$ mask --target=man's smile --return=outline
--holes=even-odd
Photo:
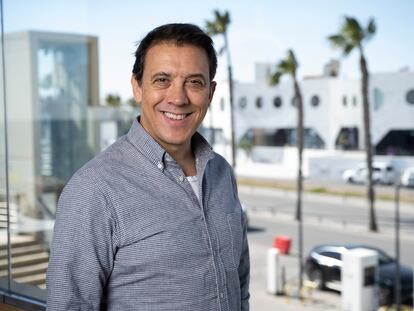
[[[161,113],[165,114],[163,115],[170,119],[175,120],[182,120],[191,114],[192,113],[188,113],[176,114],[171,112],[167,112],[165,111]]]

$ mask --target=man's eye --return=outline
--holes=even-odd
[[[166,83],[168,81],[167,78],[156,78],[154,81],[154,82],[159,83]]]
[[[203,82],[200,80],[196,79],[193,79],[189,80],[189,81],[191,85],[199,86],[203,86]]]

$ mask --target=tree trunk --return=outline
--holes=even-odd
[[[225,48],[227,56],[228,74],[229,92],[230,111],[231,125],[231,139],[232,161],[231,165],[232,163],[233,171],[236,167],[236,152],[235,131],[234,110],[233,86],[232,70],[231,59],[228,43],[227,33],[225,31],[224,36],[224,40]]]
[[[298,238],[299,260],[299,291],[301,291],[303,282],[303,267],[302,263],[303,255],[303,235],[302,212],[302,191],[303,189],[302,158],[304,143],[304,117],[303,104],[302,97],[299,85],[295,76],[294,79],[294,85],[295,99],[296,107],[298,112],[297,125],[297,137],[298,159],[297,189],[296,215],[296,219],[298,222]]]
[[[367,185],[367,193],[369,204],[369,230],[374,232],[378,231],[377,225],[374,205],[375,201],[375,197],[373,181],[373,168],[372,166],[373,150],[371,142],[370,110],[368,91],[369,77],[366,61],[363,54],[362,49],[360,49],[360,66],[362,77],[362,86],[363,112],[364,134],[365,141],[366,161],[367,168],[368,172]]]
[[[231,139],[232,159],[232,166],[234,170],[236,167],[236,151],[235,132],[234,111],[233,87],[232,69],[231,65],[229,65],[228,68],[229,97],[230,107],[231,127]]]
[[[295,78],[294,84],[295,95],[295,102],[297,106],[297,111],[298,115],[297,120],[297,139],[298,159],[298,163],[297,186],[297,193],[296,216],[296,220],[301,220],[302,215],[301,210],[302,197],[303,183],[303,178],[302,167],[303,157],[304,137],[303,104],[300,88]]]

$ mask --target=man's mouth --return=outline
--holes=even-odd
[[[165,116],[170,119],[175,120],[182,120],[186,117],[192,113],[177,114],[169,112],[163,112],[164,116]]]

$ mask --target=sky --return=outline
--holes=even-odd
[[[276,63],[285,56],[288,49],[293,49],[300,64],[299,77],[322,74],[323,66],[331,59],[336,58],[341,60],[340,76],[354,78],[359,77],[358,55],[356,51],[344,59],[339,51],[333,49],[326,38],[330,35],[337,32],[345,15],[356,17],[364,26],[372,16],[377,24],[377,33],[365,47],[365,51],[370,72],[394,72],[406,67],[414,71],[414,19],[411,14],[414,10],[414,1],[410,0],[389,1],[385,0],[329,0],[255,1],[232,0],[212,1],[167,1],[155,0],[149,1],[127,0],[114,1],[104,0],[75,0],[67,1],[45,0],[3,0],[4,24],[4,32],[10,32],[28,30],[33,30],[74,33],[98,36],[99,58],[100,94],[102,98],[109,93],[117,93],[125,100],[131,97],[130,78],[136,44],[148,31],[161,24],[173,22],[190,22],[205,28],[206,21],[213,18],[213,10],[229,11],[231,18],[229,29],[229,40],[233,66],[234,78],[241,82],[254,82],[254,65],[258,62]],[[216,80],[220,82],[226,78],[226,59],[223,55],[219,60],[219,66]],[[216,49],[220,49],[222,45],[222,38],[216,36],[214,40]]]

